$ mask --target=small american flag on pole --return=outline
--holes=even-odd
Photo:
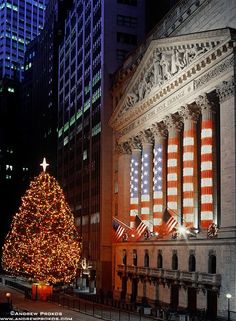
[[[127,234],[127,235],[131,234],[132,231],[130,227],[118,219],[114,217],[112,223],[112,242],[117,242],[124,238],[125,235]]]
[[[135,227],[134,234],[137,241],[144,233],[148,228],[147,225],[146,226],[137,214],[135,220],[136,225],[136,229]]]
[[[176,215],[176,213],[170,209],[168,208],[166,208],[163,214],[163,229],[165,233],[166,234],[167,234],[171,233],[173,229],[177,226],[178,222],[177,221],[173,215]]]

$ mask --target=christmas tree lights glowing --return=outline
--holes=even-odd
[[[29,188],[22,198],[22,203],[11,224],[11,229],[6,238],[3,248],[2,265],[4,270],[15,275],[22,275],[36,280],[39,282],[49,282],[54,284],[59,282],[68,283],[75,277],[80,257],[80,243],[72,212],[67,204],[62,190],[54,177],[45,172],[46,166],[43,172],[32,181]]]

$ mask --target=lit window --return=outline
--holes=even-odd
[[[83,160],[86,160],[87,158],[87,150],[84,150],[83,153]]]
[[[15,91],[15,89],[11,87],[8,87],[8,92],[14,93]]]

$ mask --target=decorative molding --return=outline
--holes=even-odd
[[[126,89],[111,118],[109,123],[111,127],[118,131],[124,129],[124,127],[138,119],[138,117],[151,112],[154,106],[157,111],[160,107],[156,108],[157,104],[159,105],[173,93],[175,96],[176,89],[179,93],[185,82],[189,90],[188,95],[200,88],[200,90],[204,89],[204,84],[217,75],[226,72],[234,62],[226,58],[231,53],[233,53],[233,47],[235,46],[234,35],[230,29],[222,29],[191,35],[185,35],[172,37],[168,38],[156,39],[151,42],[133,76],[126,86]],[[206,73],[204,69],[209,70]],[[189,58],[191,62],[188,64]],[[171,78],[167,75],[171,74]]]
[[[213,48],[212,42],[207,45],[200,44],[194,43],[196,44],[189,44],[189,46],[180,48],[180,46],[171,46],[171,49],[165,47],[160,49],[158,48],[154,49],[149,60],[145,65],[145,68],[141,72],[138,78],[133,86],[131,90],[127,95],[125,100],[123,104],[123,108],[118,115],[118,117],[122,115],[135,105],[137,103],[142,101],[145,97],[149,95],[153,88],[160,87],[165,83],[178,74],[185,68],[189,65],[196,59],[201,56],[205,53]]]
[[[221,74],[227,71],[231,68],[233,67],[234,62],[234,58],[233,56],[228,59],[224,61],[220,64],[215,67],[214,67],[203,75],[197,79],[194,80],[194,89],[196,90],[204,86],[213,79],[214,79],[220,75]]]
[[[222,82],[221,85],[217,86],[216,91],[218,96],[221,103],[225,101],[230,98],[230,97],[234,95],[235,91],[235,81],[233,76],[231,79]]]

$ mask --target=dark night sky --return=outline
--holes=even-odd
[[[154,27],[164,16],[170,9],[172,7],[181,0],[147,0],[146,5],[147,14],[149,18],[147,20],[146,26],[147,32],[151,31]]]

